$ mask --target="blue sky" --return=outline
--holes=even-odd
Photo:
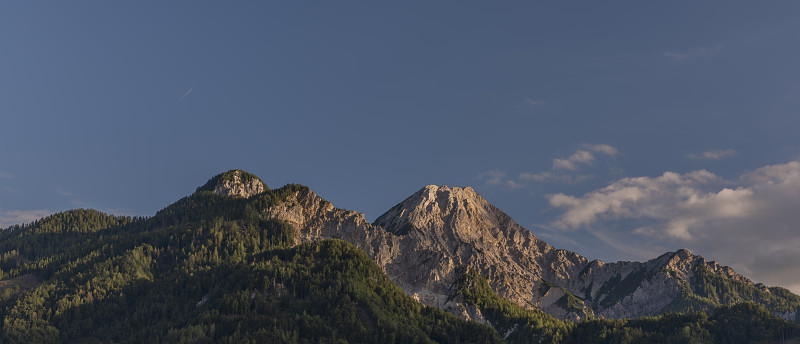
[[[339,207],[363,211],[370,221],[426,184],[470,186],[550,244],[603,260],[644,260],[682,247],[735,268],[755,280],[800,291],[800,216],[794,212],[800,201],[800,123],[800,25],[797,2],[662,2],[568,3],[426,2],[387,4],[368,2],[217,3],[192,1],[118,3],[85,1],[77,2],[4,2],[0,13],[0,227],[74,208],[94,208],[117,214],[148,215],[186,195],[216,173],[235,168],[251,171],[275,187],[291,182],[304,184]]]

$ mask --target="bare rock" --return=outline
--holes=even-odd
[[[197,189],[197,191],[212,191],[218,195],[225,197],[236,197],[247,198],[265,192],[267,188],[266,184],[259,178],[252,174],[239,170],[231,170],[218,175],[212,178],[203,186]]]

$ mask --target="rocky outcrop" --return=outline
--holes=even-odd
[[[338,209],[309,190],[299,192],[289,201],[281,203],[266,210],[266,216],[287,221],[298,229],[297,242],[303,242],[331,238],[342,239],[352,243],[366,252],[384,269],[391,279],[413,297],[426,304],[442,308],[467,309],[447,300],[453,284],[469,266],[490,280],[490,285],[503,297],[521,305],[531,307],[535,304],[543,308],[552,307],[558,299],[541,301],[537,291],[543,280],[569,280],[571,274],[579,272],[587,262],[585,258],[565,250],[557,250],[514,222],[511,218],[491,205],[470,188],[456,188],[427,186],[382,216],[373,224],[369,224],[361,213]],[[593,312],[588,307],[578,312],[560,311],[562,318],[579,319]]]
[[[225,197],[236,197],[247,198],[265,192],[267,188],[266,184],[259,178],[249,173],[239,170],[231,170],[211,178],[206,185],[198,188],[198,191],[212,191],[218,195]]]
[[[464,267],[473,268],[488,280],[490,285],[500,296],[518,304],[529,307],[535,304],[544,309],[553,306],[557,300],[542,299],[537,291],[543,281],[568,280],[572,274],[579,272],[588,261],[584,258],[571,252],[555,249],[515,222],[507,215],[490,204],[471,188],[463,188],[429,185],[380,216],[374,223],[389,231],[408,238],[418,256],[415,262],[416,274],[399,276],[401,286],[405,285],[412,294],[418,294],[423,302],[439,306],[442,299],[446,299],[450,287],[460,275]],[[561,317],[577,319],[592,313],[587,307],[579,312],[562,312]]]
[[[697,272],[705,271],[726,280],[753,286],[752,282],[727,267],[706,260],[685,250],[668,253],[647,262],[623,262],[605,263],[598,260],[591,261],[575,253],[554,248],[515,222],[507,215],[490,204],[472,189],[429,185],[415,193],[388,211],[371,224],[358,212],[339,209],[307,189],[298,192],[285,201],[263,210],[263,216],[285,220],[297,229],[297,243],[332,238],[345,240],[363,250],[383,268],[389,277],[411,296],[426,304],[442,308],[469,319],[484,321],[480,311],[462,303],[452,295],[454,283],[469,267],[480,273],[498,295],[528,309],[537,307],[558,318],[576,320],[591,316],[626,318],[660,314],[681,305],[686,301],[686,291],[691,290],[698,279]],[[786,317],[795,315],[797,310],[788,310]]]

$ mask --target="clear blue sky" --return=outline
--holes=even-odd
[[[800,80],[800,2],[721,2],[420,2],[386,3],[339,1],[262,3],[56,1],[44,2],[17,1],[0,5],[0,227],[73,208],[93,208],[117,214],[148,215],[188,194],[215,174],[235,167],[255,173],[274,188],[291,182],[304,184],[339,207],[363,211],[370,220],[425,185],[472,186],[487,199],[553,245],[604,260],[644,260],[683,247],[732,267],[757,281],[800,289],[800,166]]]

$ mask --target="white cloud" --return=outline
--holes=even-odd
[[[553,169],[577,170],[582,165],[590,165],[596,160],[595,153],[602,153],[613,157],[617,155],[618,151],[615,147],[605,144],[593,144],[595,145],[584,144],[581,149],[578,150],[570,156],[566,158],[556,158],[553,162]]]
[[[800,179],[800,162],[795,161],[786,164],[772,165],[763,167],[755,170],[744,175],[742,179],[750,183],[766,185],[773,185],[783,183],[787,181],[792,181]]]
[[[616,148],[610,145],[606,144],[595,144],[593,145],[584,145],[584,147],[592,151],[606,154],[612,157],[616,156],[619,152]]]
[[[691,153],[686,155],[686,157],[695,160],[719,160],[728,157],[736,155],[738,151],[731,149],[724,150],[710,150],[699,154]]]
[[[579,165],[586,164],[591,164],[595,160],[594,153],[584,150],[578,150],[569,157],[567,158],[558,158],[554,159],[553,164],[553,169],[564,169],[573,170],[577,169]]]
[[[0,211],[0,228],[6,228],[13,225],[17,224],[30,223],[34,221],[52,214],[52,212],[43,208],[38,210],[20,210]]]
[[[544,102],[543,100],[539,99],[534,99],[527,97],[523,99],[524,106],[525,105],[530,108],[541,106]]]
[[[561,193],[547,196],[551,206],[564,210],[552,224],[556,229],[595,231],[643,248],[660,246],[666,243],[688,248],[709,258],[731,266],[757,281],[786,286],[800,285],[800,214],[797,210],[800,205],[800,161],[766,166],[745,174],[734,182],[726,182],[714,174],[704,170],[682,174],[667,172],[657,177],[624,178],[581,196],[572,196]]]
[[[513,189],[521,188],[525,186],[509,178],[506,173],[498,169],[494,169],[489,171],[481,173],[476,177],[479,179],[486,179],[486,186],[504,186]]]
[[[523,184],[515,182],[515,181],[509,179],[505,181],[507,187],[514,189],[521,188],[525,187],[524,186]]]
[[[680,229],[690,222],[683,219],[676,219],[674,216],[681,207],[691,208],[700,206],[699,203],[708,202],[710,196],[697,187],[710,182],[721,180],[717,176],[705,170],[701,170],[682,175],[674,172],[667,172],[656,178],[646,177],[624,178],[605,187],[588,193],[580,197],[569,196],[562,193],[547,196],[551,206],[567,209],[554,224],[558,228],[573,229],[600,221],[627,218],[652,218],[663,219],[673,226],[665,226],[665,232],[685,237],[689,233]],[[719,192],[724,197],[730,194],[727,188]]]
[[[504,186],[511,189],[515,189],[524,188],[528,182],[553,182],[569,184],[575,184],[595,177],[593,174],[581,173],[576,172],[583,166],[593,164],[599,155],[603,154],[612,157],[617,155],[618,151],[615,147],[605,144],[583,144],[573,154],[566,158],[557,158],[553,160],[553,165],[550,171],[546,171],[537,173],[529,172],[524,172],[519,174],[516,179],[509,177],[503,170],[495,169],[481,173],[475,178],[480,179],[485,179],[486,186]]]
[[[565,158],[557,158],[553,160],[553,164],[551,170],[536,173],[532,172],[524,172],[519,175],[519,180],[527,182],[556,182],[570,184],[575,184],[595,177],[591,174],[575,174],[581,167],[591,165],[597,161],[598,153],[614,157],[620,152],[616,148],[607,144],[584,144],[571,155]]]
[[[15,177],[11,174],[3,171],[0,171],[0,179],[11,179]]]
[[[557,182],[569,184],[576,184],[583,181],[593,178],[594,176],[590,174],[579,175],[575,175],[559,174],[551,172],[546,172],[534,173],[526,172],[519,175],[519,179],[522,181],[547,182]]]

